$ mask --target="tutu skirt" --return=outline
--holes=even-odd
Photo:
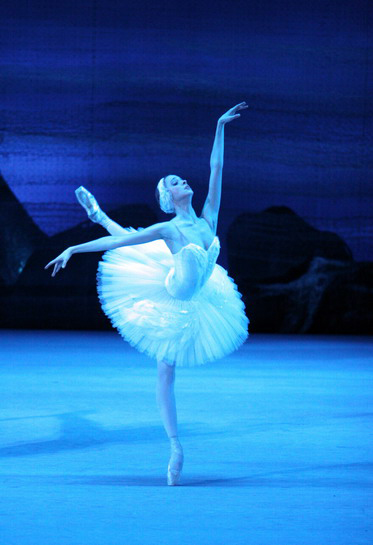
[[[195,366],[219,359],[229,354],[242,345],[248,336],[248,328],[249,320],[246,315],[244,303],[235,283],[228,275],[226,270],[216,263],[209,278],[202,288],[189,300],[178,299],[169,294],[165,286],[165,280],[174,263],[172,254],[163,240],[156,240],[148,243],[121,247],[104,253],[98,267],[97,278],[97,289],[102,309],[113,325],[127,342],[141,352],[156,360],[163,360],[170,365],[183,366]],[[128,231],[135,231],[132,227]]]

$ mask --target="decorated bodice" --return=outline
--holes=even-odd
[[[173,255],[174,265],[170,270],[165,281],[165,286],[170,295],[178,299],[189,300],[201,290],[211,276],[220,252],[220,243],[219,238],[215,236],[209,248],[206,250],[197,244],[193,243],[189,243],[179,251]]]

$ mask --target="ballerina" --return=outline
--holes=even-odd
[[[134,347],[157,361],[157,402],[165,430],[170,441],[171,453],[167,468],[167,484],[171,486],[179,484],[184,461],[184,453],[179,439],[174,388],[176,366],[194,366],[217,360],[234,351],[247,340],[249,322],[241,294],[225,269],[216,263],[220,250],[220,242],[216,233],[220,206],[224,149],[224,125],[241,116],[239,111],[248,108],[245,101],[230,109],[218,119],[210,163],[211,170],[207,198],[199,218],[192,207],[193,190],[186,180],[177,175],[170,174],[160,179],[156,189],[156,197],[163,212],[176,215],[171,220],[157,223],[145,228],[122,227],[111,219],[102,211],[93,195],[81,185],[75,192],[78,200],[85,209],[90,219],[104,227],[111,235],[68,248],[46,265],[45,269],[53,266],[52,277],[65,266],[74,253],[104,251],[97,273],[97,290],[103,310],[121,336]]]

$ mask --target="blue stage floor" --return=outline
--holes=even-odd
[[[356,545],[373,543],[373,437],[373,338],[252,335],[244,346],[228,358],[201,367],[177,368],[175,389],[178,409],[179,433],[186,456],[181,487],[168,487],[165,478],[170,446],[159,415],[155,397],[156,363],[132,349],[116,332],[4,331],[0,332],[1,413],[0,478],[0,545],[181,545]]]

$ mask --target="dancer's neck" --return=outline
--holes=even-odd
[[[192,223],[197,223],[198,219],[198,218],[190,202],[189,202],[184,204],[184,203],[180,205],[176,205],[175,209],[176,213],[176,218],[180,221]]]

